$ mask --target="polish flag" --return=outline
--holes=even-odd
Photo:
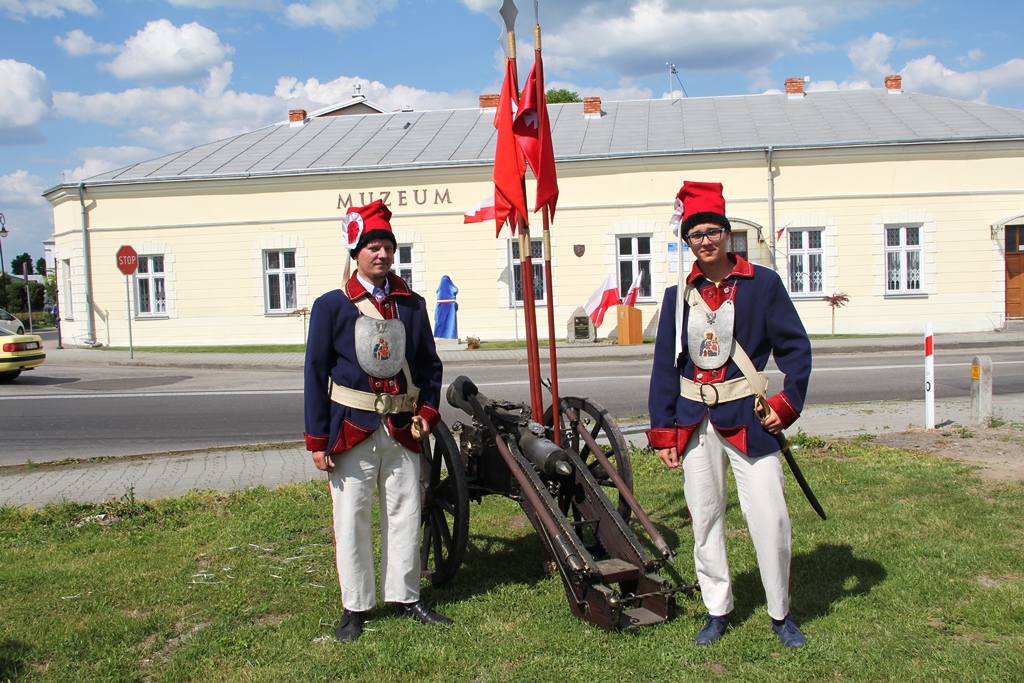
[[[584,308],[595,325],[595,327],[600,327],[603,322],[604,316],[607,310],[619,303],[619,298],[618,287],[614,276],[609,274],[584,304]]]
[[[622,305],[629,306],[635,306],[638,297],[641,284],[643,277],[643,270],[641,270],[635,278],[622,302]]]
[[[464,214],[464,224],[482,222],[495,219],[495,208],[494,195],[492,194]]]

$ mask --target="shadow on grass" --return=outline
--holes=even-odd
[[[0,680],[5,681],[14,681],[18,679],[27,664],[27,659],[31,648],[25,643],[14,640],[0,641]]]
[[[471,533],[462,565],[448,584],[432,589],[435,599],[458,601],[474,596],[486,594],[496,587],[511,584],[521,584],[534,585],[545,578],[547,574],[543,565],[541,540],[530,526],[529,532],[522,536],[514,538],[491,536]]]
[[[866,595],[873,587],[886,579],[887,573],[883,565],[874,560],[856,557],[850,545],[821,544],[812,551],[793,555],[791,567],[791,594],[793,598],[793,613],[798,622],[808,621],[827,615],[831,610],[832,605],[848,597]],[[763,587],[758,569],[754,568],[737,576],[733,582],[736,604],[734,623],[742,622],[751,616],[755,608],[765,603]]]

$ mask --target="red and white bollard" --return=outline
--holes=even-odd
[[[926,429],[935,429],[935,397],[934,374],[934,356],[933,327],[931,322],[927,322],[925,329],[925,420]]]

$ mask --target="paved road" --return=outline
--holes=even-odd
[[[55,500],[99,501],[123,495],[130,487],[140,499],[180,494],[191,488],[231,489],[259,485],[274,485],[320,477],[305,452],[297,448],[262,450],[232,448],[136,458],[122,458],[65,465],[0,467],[0,503],[40,505]],[[842,436],[867,432],[905,429],[924,426],[923,400],[903,400],[868,404],[823,404],[810,406],[795,427],[811,434]],[[256,356],[223,354],[201,354],[201,358],[187,354],[138,354],[130,360],[127,353],[68,349],[68,357],[76,357],[83,366],[95,365],[100,358],[105,364],[143,366],[147,363],[163,367],[246,367],[261,371],[268,367],[297,367],[296,354],[265,354]],[[964,335],[937,338],[938,348],[956,349],[988,349],[993,353],[1007,346],[1024,346],[1024,333]],[[826,340],[816,343],[816,357],[851,351],[880,351],[915,347],[919,339],[883,338],[879,340]],[[568,350],[559,357],[566,362],[636,359],[650,353],[649,347],[611,347],[604,349]],[[449,366],[477,364],[481,361],[518,362],[521,358],[519,352],[469,352],[452,350],[442,352]],[[937,422],[968,423],[969,405],[965,398],[947,398],[937,401]],[[997,416],[1024,423],[1024,393],[997,394],[995,402]],[[642,441],[643,424],[622,424],[623,430],[635,441]]]

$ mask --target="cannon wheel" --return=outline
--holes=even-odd
[[[423,485],[422,511],[421,570],[434,586],[440,586],[452,579],[461,564],[468,544],[469,516],[469,498],[465,470],[456,441],[445,423],[440,421],[430,434],[430,451],[424,457],[421,478]]]
[[[606,455],[631,491],[633,490],[633,478],[628,446],[615,421],[603,406],[588,398],[570,396],[562,398],[576,413],[582,425],[598,442],[607,441]],[[567,445],[580,455],[585,464],[593,470],[596,460],[589,447],[577,431],[572,429],[568,417],[563,414],[563,424],[567,431],[568,441]],[[623,520],[628,521],[631,511],[626,501],[619,497],[617,509]],[[551,406],[544,414],[544,424],[550,428],[553,424]],[[598,482],[605,487],[616,488],[610,479],[606,477],[598,477]]]

